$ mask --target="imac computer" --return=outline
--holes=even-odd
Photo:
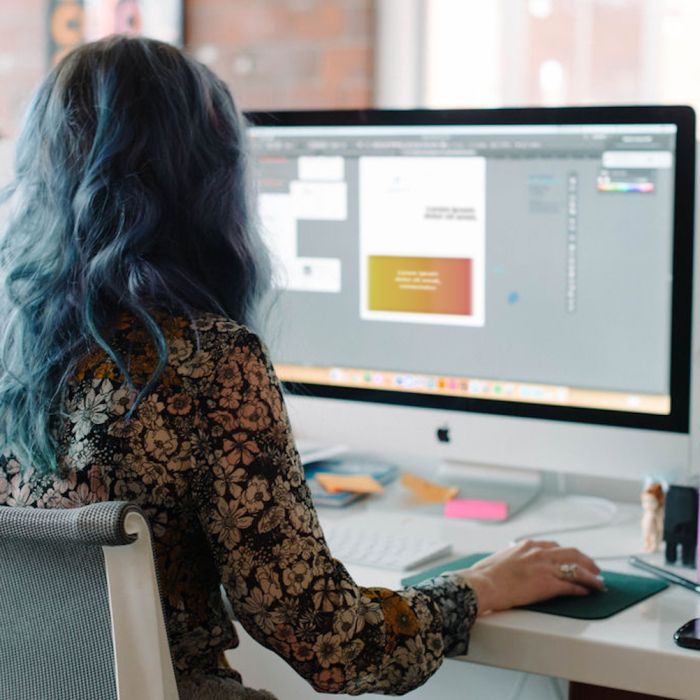
[[[627,107],[545,109],[285,112],[247,114],[261,226],[274,258],[275,293],[265,333],[277,372],[287,387],[293,427],[304,438],[366,450],[426,457],[496,471],[503,468],[565,472],[631,481],[653,475],[678,479],[690,473],[690,403],[695,117],[690,107]]]

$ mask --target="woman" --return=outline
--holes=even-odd
[[[68,508],[102,500],[130,500],[141,506],[151,520],[173,659],[183,697],[204,697],[205,687],[219,687],[220,697],[238,697],[246,692],[222,653],[238,643],[218,587],[222,582],[238,619],[260,643],[275,650],[319,691],[403,693],[425,681],[447,656],[466,652],[470,629],[477,615],[562,594],[581,595],[602,587],[595,564],[581,553],[546,542],[524,544],[463,570],[402,591],[358,587],[327,549],[296,453],[279,387],[264,347],[248,327],[270,276],[266,254],[254,226],[247,186],[243,125],[224,84],[209,71],[169,45],[142,39],[111,38],[78,49],[63,59],[40,88],[19,141],[11,217],[2,246],[5,279],[1,302],[4,331],[0,343],[0,431],[6,450],[0,462],[0,504],[12,507]]]

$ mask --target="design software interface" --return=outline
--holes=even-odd
[[[279,374],[284,381],[660,414],[670,413],[670,350],[674,171],[676,126],[669,124],[537,126],[379,126],[251,127],[249,133],[255,160],[261,228],[274,257],[277,320],[268,337]]]

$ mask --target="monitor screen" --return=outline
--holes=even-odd
[[[560,109],[258,113],[248,115],[262,229],[274,257],[277,297],[269,340],[277,372],[292,392],[369,402],[681,432],[688,432],[689,404],[694,115],[689,108],[564,108]]]

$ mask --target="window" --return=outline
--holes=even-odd
[[[644,103],[684,103],[700,108],[700,53],[697,49],[697,35],[700,28],[700,3],[695,0],[462,0],[414,0],[406,5],[421,16],[421,31],[416,43],[421,70],[406,71],[402,79],[418,83],[412,97],[394,106],[463,107]],[[401,30],[401,21],[379,23],[380,35]],[[386,106],[393,100],[379,89],[377,96],[379,105]],[[377,0],[380,10],[392,7],[391,0]]]

